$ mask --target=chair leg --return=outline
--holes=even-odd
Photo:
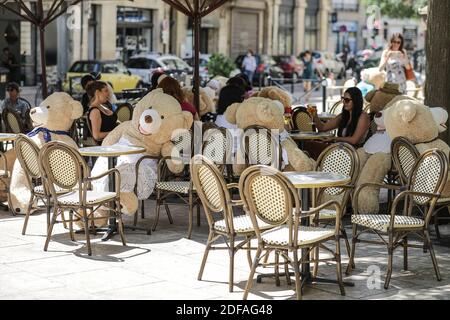
[[[344,238],[345,243],[348,257],[350,257],[351,251],[351,250],[347,234],[344,226],[342,224],[341,226],[342,238]],[[355,268],[355,266],[353,263],[352,268]]]
[[[251,250],[251,238],[252,238],[251,236],[247,236],[247,241],[248,239],[247,246],[247,258],[249,265],[250,269],[252,265]]]
[[[143,200],[141,200],[141,218],[144,219],[145,217],[145,201]]]
[[[57,209],[55,206],[53,212],[52,220],[49,227],[47,232],[47,236],[46,241],[44,247],[44,251],[47,251],[48,247],[52,232],[53,226],[56,222],[57,216]]]
[[[393,265],[393,253],[394,249],[393,244],[393,235],[391,231],[389,234],[388,253],[388,264],[386,277],[384,287],[386,289],[388,289],[392,273]]]
[[[161,198],[160,199],[161,194],[160,190],[157,190],[156,204],[156,208],[155,220],[152,229],[152,231],[155,231],[158,223],[160,214]]]
[[[61,215],[63,226],[66,230],[67,228],[66,219],[65,217],[64,210],[61,211]]]
[[[82,213],[83,211],[84,229],[85,229],[86,243],[88,251],[88,255],[91,256],[92,254],[91,246],[90,242],[89,225],[89,220],[87,216],[87,212],[85,208],[83,208]]]
[[[73,221],[74,217],[73,210],[70,210],[69,213],[69,230],[71,241],[75,241],[75,238],[73,228]]]
[[[189,194],[189,217],[188,234],[188,239],[191,239],[193,226],[193,199],[191,191]]]
[[[117,220],[120,235],[123,246],[126,246],[126,241],[124,233],[124,226],[122,218],[122,214],[121,214],[120,210],[117,210]],[[116,201],[116,208],[120,208],[120,202],[118,201]]]
[[[50,224],[51,214],[51,202],[50,197],[46,197],[46,209],[47,225],[47,230]]]
[[[274,265],[275,272],[275,276],[276,286],[279,287],[280,285],[279,268],[279,253],[276,249],[275,252],[275,267]]]
[[[293,262],[294,266],[295,278],[296,294],[297,300],[302,300],[302,286],[300,276],[300,270],[299,266],[301,262],[298,258],[298,250],[294,250],[293,253],[293,258],[294,256]],[[305,259],[305,257],[302,257],[301,260]]]
[[[335,252],[336,265],[337,279],[339,284],[340,290],[341,295],[344,296],[345,294],[345,289],[343,283],[342,277],[341,262],[341,253],[340,242],[340,238],[339,234],[336,238],[335,243],[336,241],[336,254]]]
[[[313,274],[313,278],[316,278],[318,273],[319,257],[319,247],[318,245],[315,249],[314,247],[314,261]]]
[[[351,251],[348,265],[346,271],[346,275],[349,275],[352,269],[356,268],[355,267],[354,259],[356,247],[357,237],[357,225],[355,224],[353,224],[352,231],[352,247]]]
[[[439,229],[439,218],[438,220],[439,211],[436,211],[434,217],[434,225],[436,236],[438,241],[440,241],[441,237]]]
[[[404,259],[404,269],[405,271],[408,270],[408,242],[407,237],[406,235],[403,239],[403,243]]]
[[[285,272],[286,280],[288,285],[292,285],[291,280],[289,272],[289,261],[286,257],[285,260],[285,264],[284,262]],[[286,250],[286,254],[288,257],[288,253]]]
[[[432,243],[430,239],[429,234],[427,230],[426,229],[424,233],[425,235],[425,240],[428,244],[427,246],[430,252],[431,257],[437,280],[437,281],[441,281],[441,277],[438,264],[437,261],[434,251]]]
[[[259,245],[253,262],[253,263],[249,276],[244,292],[243,300],[247,300],[248,296],[248,294],[253,284],[253,278],[260,259],[261,251],[262,253],[262,249]]]
[[[134,217],[133,226],[136,227],[138,218],[139,210],[142,205],[142,202],[140,201],[138,201],[138,210],[135,212]],[[135,230],[134,228],[133,230]]]
[[[233,236],[230,237],[229,252],[230,257],[229,270],[229,292],[233,292],[234,276],[234,261],[235,251],[236,251],[234,246],[235,244],[235,240]]]
[[[201,224],[200,223],[200,200],[198,200],[196,201],[197,217],[197,225],[199,228]]]
[[[29,218],[31,213],[32,207],[34,196],[32,195],[30,199],[26,213],[26,214],[22,231],[22,235],[25,235]]]
[[[168,217],[169,223],[172,224],[173,224],[173,218],[172,218],[169,206],[166,202],[165,205],[164,203],[166,213]]]
[[[213,234],[211,231],[208,236],[207,245],[205,249],[201,265],[198,276],[198,277],[199,282],[202,278],[203,273],[204,269],[207,259],[210,249],[212,245]]]

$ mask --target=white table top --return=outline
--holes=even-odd
[[[0,133],[0,141],[4,142],[5,141],[13,141],[17,138],[17,134],[7,133]]]
[[[98,146],[86,147],[78,149],[81,155],[86,156],[93,156],[114,157],[123,155],[127,155],[143,153],[147,150],[142,147],[132,146],[114,145],[112,146]]]
[[[351,182],[351,178],[345,175],[333,173],[329,173],[317,171],[312,171],[308,172],[282,172],[290,181],[296,188],[316,188],[329,187],[342,186],[347,184]]]
[[[295,140],[316,140],[330,137],[334,137],[334,134],[329,132],[292,132],[294,133],[290,133],[290,137]]]
[[[319,119],[327,120],[335,118],[337,115],[329,113],[321,113],[319,114],[318,115]]]

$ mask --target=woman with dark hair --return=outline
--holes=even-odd
[[[110,92],[107,83],[100,81],[93,81],[86,86],[86,92],[89,98],[89,109],[87,115],[88,120],[91,124],[91,132],[94,139],[99,142],[105,138],[109,132],[113,130],[117,125],[117,115],[107,106],[110,96]]]
[[[344,105],[341,113],[335,118],[324,123],[319,119],[316,112],[312,113],[313,120],[316,127],[319,132],[328,131],[338,129],[338,136],[326,140],[330,141],[341,142],[346,142],[356,147],[359,147],[363,145],[369,129],[370,123],[369,115],[363,111],[363,99],[361,91],[357,87],[352,87],[346,90],[342,99]]]
[[[379,67],[380,71],[386,70],[386,81],[389,82],[399,84],[401,93],[406,93],[406,73],[405,69],[410,71],[411,66],[406,50],[403,48],[404,44],[404,40],[403,36],[399,33],[394,33],[391,38],[389,47],[383,51]]]
[[[162,88],[164,93],[172,96],[179,102],[181,107],[183,111],[187,111],[193,114],[194,121],[198,121],[199,117],[196,108],[189,103],[185,99],[184,94],[178,81],[171,77],[167,76],[158,84],[158,88]]]

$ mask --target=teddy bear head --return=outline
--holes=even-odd
[[[73,99],[69,94],[62,92],[55,92],[42,101],[40,105],[30,110],[30,116],[35,127],[44,127],[50,130],[54,130],[67,131],[71,128],[73,121],[81,117],[83,113],[83,108],[80,102]]]
[[[386,82],[380,89],[371,91],[364,97],[366,101],[370,102],[370,112],[378,112],[384,109],[391,100],[397,96],[401,95],[398,84],[390,83]]]
[[[208,93],[204,88],[200,88],[200,106],[199,115],[202,116],[207,113],[210,112],[215,113],[215,105],[213,100]],[[184,96],[186,100],[187,101],[193,105],[195,105],[194,102],[194,94],[192,90],[192,87],[184,87],[183,90]]]
[[[284,130],[284,113],[283,106],[270,99],[257,97],[253,97],[245,100],[241,103],[235,103],[228,107],[224,114],[227,121],[233,124],[237,124],[238,128],[244,129],[253,125],[257,125],[265,127],[269,129],[278,129],[280,132]]]
[[[376,89],[377,89],[381,88],[385,81],[386,77],[386,72],[382,71],[381,70],[380,72],[378,67],[374,67],[376,68],[371,68],[365,69],[361,71],[361,79],[365,82],[374,85]]]
[[[182,111],[181,107],[177,100],[171,96],[164,93],[162,89],[155,89],[141,99],[136,105],[133,111],[132,122],[133,129],[138,131],[143,137],[146,144],[151,144],[153,143],[161,145],[171,140],[173,132],[178,129],[188,129],[192,126],[193,120],[192,114],[186,111]]]
[[[290,109],[292,105],[292,98],[290,94],[286,91],[279,88],[275,86],[268,86],[270,87],[265,87],[260,91],[253,95],[255,98],[255,96],[263,98],[267,98],[273,100],[280,101],[285,109]]]
[[[433,116],[430,108],[424,105],[419,101],[413,98],[406,96],[398,96],[391,101],[386,107],[385,114],[385,124],[387,132],[391,139],[401,136],[406,138],[415,144],[429,142],[437,138],[439,131],[438,124]]]

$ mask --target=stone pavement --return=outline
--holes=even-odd
[[[236,254],[234,292],[228,293],[228,253],[221,250],[210,252],[202,281],[198,281],[197,277],[209,229],[202,213],[201,227],[195,226],[192,239],[187,240],[187,208],[177,205],[173,207],[174,224],[170,225],[163,209],[158,229],[149,236],[141,231],[126,230],[127,247],[122,246],[118,234],[111,241],[101,242],[99,233],[92,242],[93,255],[88,257],[83,234],[76,234],[76,242],[71,242],[67,230],[61,225],[56,226],[47,252],[43,251],[45,236],[46,219],[44,213],[36,213],[30,217],[27,234],[21,235],[24,216],[11,216],[8,212],[0,211],[0,299],[166,299],[199,300],[212,299],[241,300],[249,271],[245,251]],[[344,280],[353,281],[356,287],[346,287],[346,296],[341,296],[336,285],[315,284],[304,288],[304,300],[329,299],[450,299],[450,247],[434,245],[443,280],[436,282],[430,256],[419,249],[409,249],[409,271],[402,271],[402,250],[396,251],[393,275],[389,290],[382,289],[387,261],[387,251],[385,247],[359,244],[356,254],[356,267],[351,276],[344,276]],[[294,285],[287,285],[285,279],[281,277],[281,286],[276,288],[274,279],[267,278],[260,284],[254,283],[249,299],[295,299]],[[154,201],[148,200],[146,204],[146,219],[139,218],[139,226],[147,228],[154,220]],[[335,264],[321,264],[318,275],[335,279]],[[344,270],[347,265],[348,258],[342,242]],[[376,271],[381,269],[381,283],[376,282]],[[132,217],[126,217],[127,224],[132,223]],[[265,269],[259,271],[266,272],[271,270]]]

